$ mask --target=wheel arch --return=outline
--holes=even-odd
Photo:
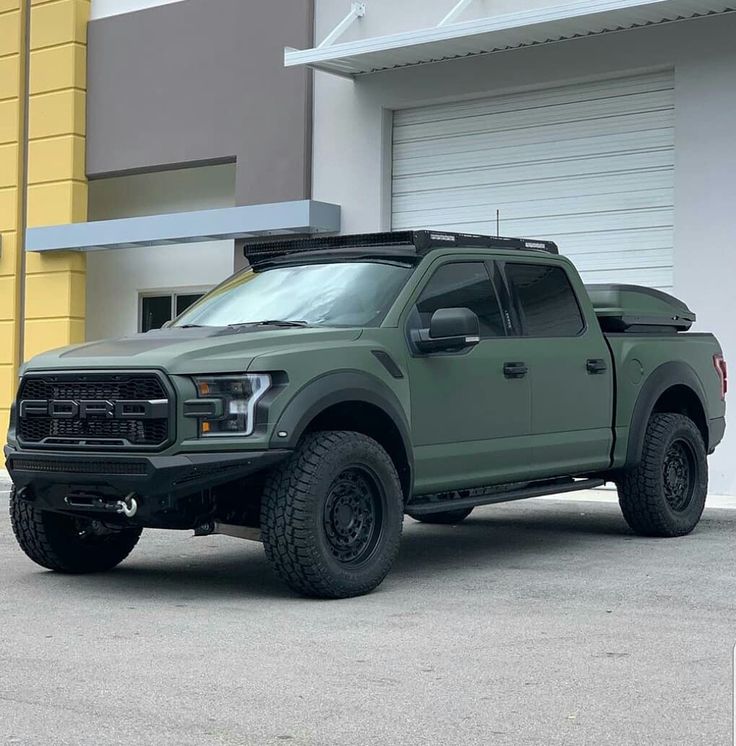
[[[684,362],[670,362],[661,365],[652,372],[645,382],[637,398],[632,415],[627,446],[626,469],[635,467],[641,460],[647,424],[652,414],[670,412],[684,414],[694,421],[702,435],[707,452],[709,445],[709,423],[706,406],[706,396],[702,385],[695,371]]]
[[[409,499],[413,486],[413,453],[408,422],[398,398],[388,386],[375,377],[360,371],[345,370],[327,374],[308,383],[289,401],[276,423],[270,445],[275,448],[295,448],[305,433],[320,430],[352,430],[372,437],[384,447],[396,466],[404,495],[405,502]],[[280,437],[278,433],[286,433],[286,437]]]

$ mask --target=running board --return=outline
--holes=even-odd
[[[500,503],[595,488],[603,485],[605,480],[596,478],[575,480],[569,479],[554,480],[527,484],[523,487],[512,489],[504,489],[498,486],[476,488],[432,495],[421,496],[421,502],[410,502],[406,507],[406,512],[410,515],[422,515]],[[458,495],[458,497],[446,497],[449,495]]]

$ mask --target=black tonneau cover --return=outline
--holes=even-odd
[[[603,331],[614,333],[660,333],[686,331],[691,327],[696,318],[695,314],[680,300],[662,291],[635,285],[609,284],[593,284],[586,287]]]

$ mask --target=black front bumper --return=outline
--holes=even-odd
[[[190,495],[247,477],[276,465],[291,454],[288,450],[275,450],[228,453],[181,454],[173,456],[158,456],[72,453],[58,454],[25,451],[6,446],[4,450],[7,469],[20,497],[38,504],[41,508],[66,512],[82,512],[77,509],[70,509],[69,494],[96,495],[107,500],[122,499],[131,494],[138,497],[142,507],[141,520],[163,512],[175,511],[178,504]]]

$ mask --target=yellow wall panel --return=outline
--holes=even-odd
[[[12,401],[15,395],[17,387],[17,377],[15,371],[14,366],[10,365],[0,365],[0,402],[6,403]],[[6,430],[0,430],[3,437],[5,434]]]
[[[21,48],[20,27],[20,10],[16,11],[0,14],[0,56],[16,53],[19,53]]]
[[[26,304],[26,319],[39,319],[51,317],[63,317],[68,315],[72,317],[83,318],[86,310],[86,279],[84,273],[74,272],[54,272],[50,273],[28,275],[26,286],[27,297]]]
[[[29,138],[34,139],[64,135],[73,133],[81,135],[85,135],[85,92],[75,89],[70,89],[62,91],[32,96],[29,105]]]
[[[26,360],[42,352],[59,347],[84,341],[85,329],[85,323],[83,319],[66,318],[43,320],[27,320],[25,326],[24,356]]]
[[[32,184],[69,179],[84,181],[86,177],[85,172],[85,142],[84,138],[74,135],[55,138],[31,141],[29,147],[28,182]],[[0,146],[0,154],[3,152]]]
[[[0,0],[0,13],[4,13],[20,9],[22,0]]]
[[[17,231],[7,231],[0,234],[0,276],[11,275],[16,275]]]
[[[0,277],[0,321],[13,321],[16,317],[16,284],[14,276],[9,275]]]
[[[17,219],[17,188],[5,188],[0,190],[0,231],[15,230]]]
[[[87,219],[87,189],[84,165],[85,147],[86,26],[89,11],[89,0],[31,0],[28,145],[28,183],[26,193],[26,214],[29,227],[77,222]],[[25,308],[23,356],[26,360],[45,350],[84,340],[85,329],[86,261],[83,254],[72,252],[42,254],[26,253]],[[5,404],[0,396],[0,409]]]
[[[20,71],[20,60],[18,55],[14,55],[9,57],[0,58],[0,100],[18,97],[18,91]]]
[[[3,101],[0,101],[0,143],[17,142],[19,139],[18,120],[19,114],[19,100],[16,98]]]
[[[27,192],[27,223],[29,227],[34,227],[84,221],[87,215],[87,184],[75,181],[67,181],[56,183],[29,185]]]
[[[0,364],[13,364],[15,359],[15,343],[16,325],[15,321],[0,321]]]
[[[33,6],[31,12],[31,31],[30,42],[32,50],[70,42],[86,43],[86,25],[89,14],[89,2],[85,0],[59,0],[56,2]]]
[[[26,271],[27,275],[42,273],[57,272],[84,272],[86,268],[86,255],[82,252],[73,252],[48,252],[42,253],[32,252],[28,252],[26,256]]]
[[[0,365],[6,365],[11,368],[13,367],[15,358],[15,323],[5,322],[0,322]],[[10,402],[3,402],[3,406],[7,406]]]
[[[0,145],[0,188],[9,187],[15,187],[17,184],[17,172],[19,148],[17,143]]]
[[[86,46],[76,43],[72,43],[59,47],[55,47],[33,51],[31,55],[30,84],[30,94],[37,94],[69,88],[86,88]]]
[[[9,409],[0,408],[0,432],[7,433],[9,425]]]

